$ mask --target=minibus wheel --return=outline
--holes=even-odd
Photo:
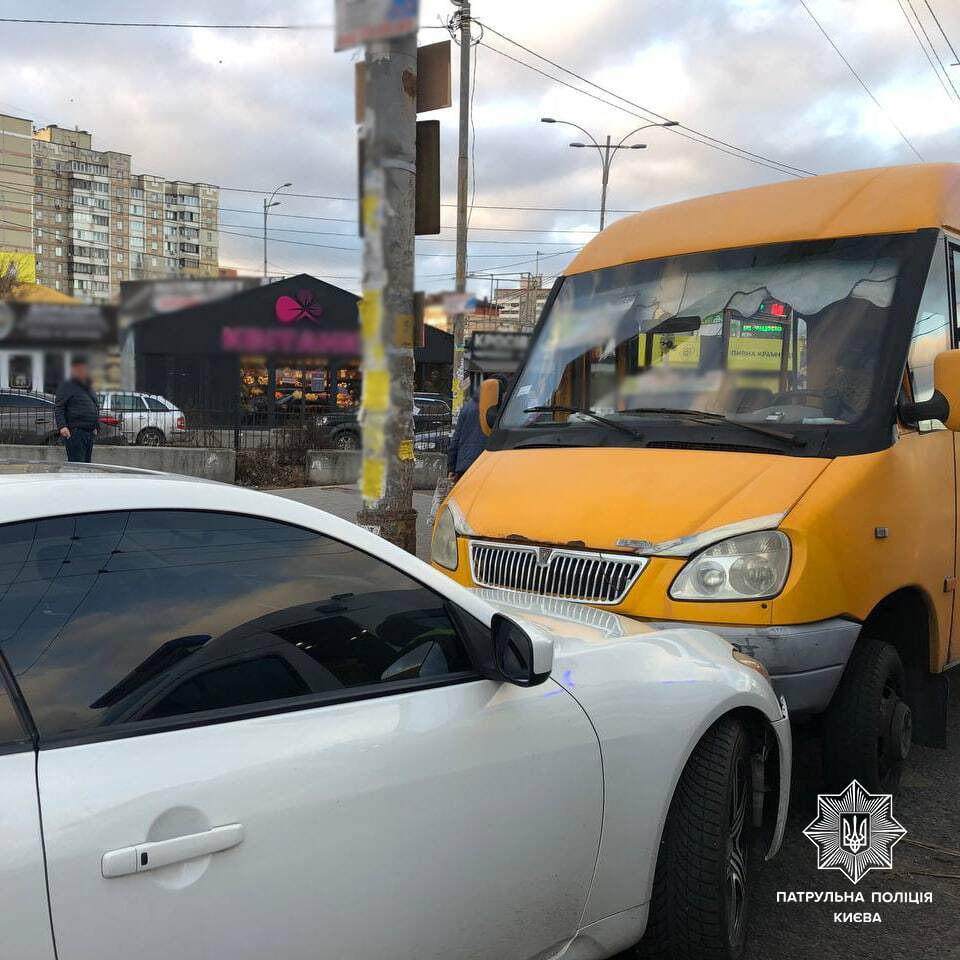
[[[636,956],[650,960],[740,960],[744,954],[749,900],[749,863],[753,837],[752,816],[752,774],[748,731],[738,718],[726,715],[699,740],[682,773],[669,810],[659,850],[646,933],[636,949]]]
[[[848,662],[838,687],[824,717],[822,747],[825,779],[831,788],[840,789],[856,778],[868,791],[890,793],[898,788],[903,765],[912,743],[912,714],[906,699],[906,681],[904,668],[898,652],[892,644],[871,637],[860,637]]]

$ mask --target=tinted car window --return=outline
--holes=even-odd
[[[148,397],[142,398],[150,411],[166,413],[171,411],[169,408],[164,402],[154,398]]]
[[[28,408],[42,408],[51,407],[52,403],[41,398],[21,395],[0,394],[0,406],[5,407]]]
[[[0,677],[0,751],[13,745],[27,742],[28,738],[20,722],[18,715],[2,677]]]
[[[467,673],[470,664],[441,598],[397,570],[349,546],[307,530],[257,518],[194,511],[132,511],[62,517],[0,526],[0,645],[28,703],[42,739],[92,732],[98,727],[135,724],[300,697],[339,696],[355,688],[376,688],[385,683]]]

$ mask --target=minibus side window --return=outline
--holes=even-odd
[[[951,345],[948,285],[945,258],[941,247],[934,254],[911,339],[907,363],[908,372],[913,399],[917,401],[928,399],[933,395],[933,377],[934,359],[940,353],[950,349]],[[918,427],[921,432],[944,428],[942,423],[936,419],[919,422]]]

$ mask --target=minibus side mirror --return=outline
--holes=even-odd
[[[903,423],[912,424],[930,420],[939,420],[951,431],[960,431],[960,350],[950,350],[941,353],[934,358],[934,391],[932,396],[925,400],[915,402],[902,397],[898,403],[898,416]]]
[[[942,352],[936,356],[934,363],[934,400],[939,395],[947,407],[942,414],[928,419],[939,418],[949,430],[960,431],[960,350],[955,349]]]
[[[500,395],[500,382],[495,379],[483,380],[480,388],[479,401],[479,417],[481,429],[485,436],[489,436],[493,431],[493,426],[499,411]]]

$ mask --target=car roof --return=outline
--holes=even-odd
[[[615,265],[684,254],[786,242],[909,232],[924,228],[952,227],[960,230],[960,164],[928,163],[849,171],[774,183],[687,200],[648,209],[615,222],[588,243],[562,272],[567,276]]]
[[[37,391],[20,390],[13,388],[0,388],[0,395],[20,396],[24,396],[54,401],[54,394]]]

